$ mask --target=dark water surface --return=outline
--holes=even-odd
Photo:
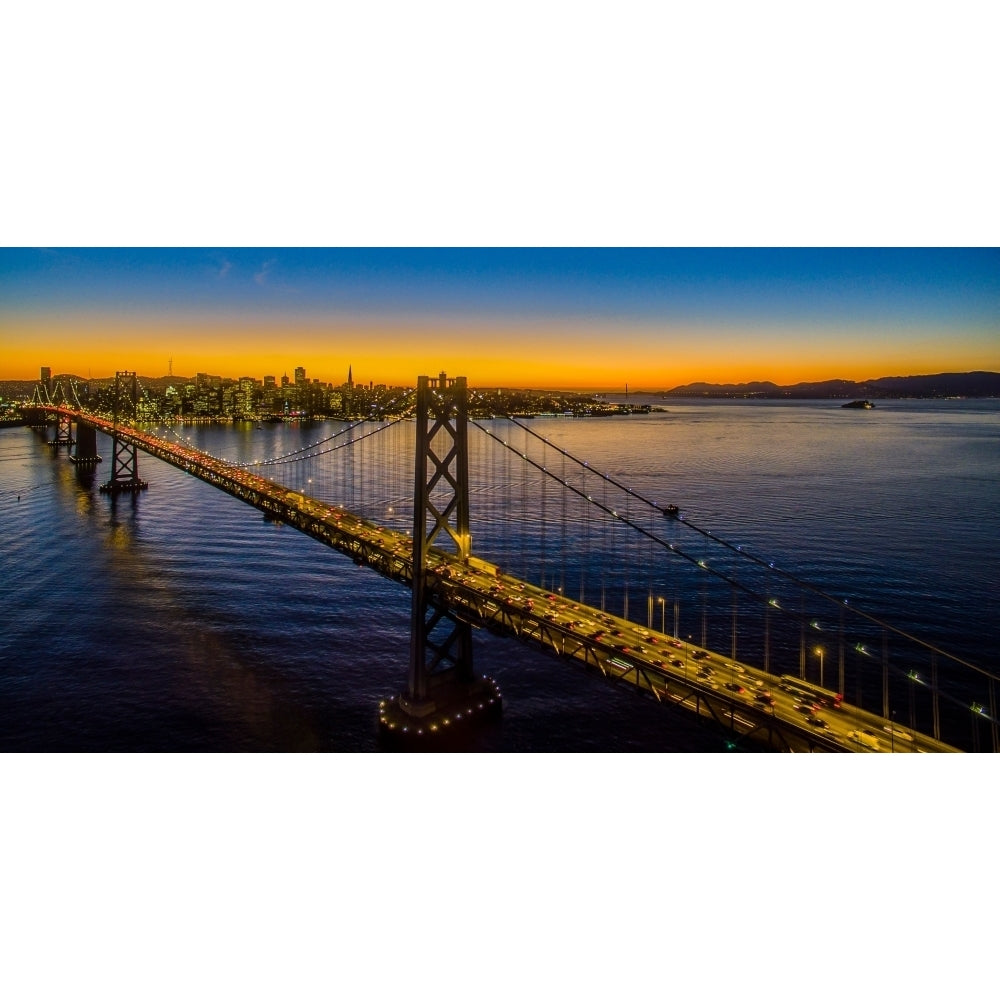
[[[409,591],[191,477],[140,452],[138,465],[149,490],[113,499],[97,490],[110,473],[110,441],[97,435],[104,459],[90,485],[80,482],[76,466],[29,428],[0,431],[0,576],[4,604],[0,640],[0,750],[143,751],[348,751],[377,749],[375,714],[378,701],[404,687],[408,657]],[[978,666],[995,671],[1000,637],[1000,402],[990,401],[885,402],[873,411],[844,411],[835,403],[666,403],[670,412],[605,420],[535,419],[531,429],[649,497],[679,504],[690,520],[773,560],[819,587]],[[515,642],[476,632],[476,668],[497,678],[505,696],[503,720],[477,743],[478,748],[510,751],[719,749],[719,741],[679,715]],[[202,426],[184,429],[199,447],[238,460],[287,452],[324,428],[277,425],[261,429]],[[514,572],[524,545],[493,525],[518,525],[511,496],[484,486],[473,497],[473,538]],[[633,618],[646,622],[646,601],[683,583],[653,576],[632,598]],[[579,566],[549,567],[548,587],[565,580],[568,594]],[[700,628],[694,599],[684,596],[682,629]],[[410,489],[405,468],[391,489]],[[551,528],[545,544],[558,548]]]

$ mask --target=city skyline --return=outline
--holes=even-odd
[[[577,390],[665,390],[696,381],[727,383],[766,380],[782,383],[1000,369],[1000,253],[994,250],[612,250],[504,249],[350,250],[280,249],[7,249],[0,252],[0,380],[38,378],[39,366],[100,379],[130,369],[151,377],[211,373],[227,378],[290,374],[298,365],[319,381],[341,385],[350,366],[357,381],[404,385],[443,368],[480,385]]]

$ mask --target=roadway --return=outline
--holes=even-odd
[[[956,752],[954,748],[925,735],[838,700],[835,693],[797,689],[797,677],[775,675],[688,642],[505,575],[493,569],[451,565],[443,561],[430,571],[446,579],[457,609],[478,610],[478,621],[519,619],[520,632],[559,653],[597,666],[604,673],[710,716],[744,736],[772,725],[806,734],[806,744],[815,749],[858,752]]]

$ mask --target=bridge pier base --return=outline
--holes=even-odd
[[[411,750],[434,749],[467,737],[486,723],[499,718],[502,710],[502,699],[500,690],[494,679],[485,676],[468,681],[442,678],[440,682],[433,685],[429,698],[415,701],[402,694],[380,702],[378,724],[380,740],[387,745]]]
[[[112,480],[99,486],[99,491],[103,493],[117,494],[124,492],[138,492],[148,488],[148,482],[141,480],[118,481]]]

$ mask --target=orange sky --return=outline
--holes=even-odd
[[[345,381],[349,364],[356,381],[412,385],[419,374],[466,374],[472,385],[597,390],[663,390],[695,381],[726,382],[769,380],[783,384],[837,378],[860,380],[882,376],[972,370],[1000,370],[1000,345],[969,338],[951,340],[945,331],[909,329],[902,340],[879,327],[798,330],[790,326],[753,329],[715,323],[606,325],[533,320],[522,322],[484,320],[311,322],[242,321],[237,324],[197,318],[177,319],[12,316],[0,315],[1,379],[36,379],[42,364],[57,372],[97,378],[113,375],[116,370],[134,370],[149,378],[168,374],[191,377],[200,371],[229,377],[293,374],[294,367],[305,366],[308,377],[338,384]]]

